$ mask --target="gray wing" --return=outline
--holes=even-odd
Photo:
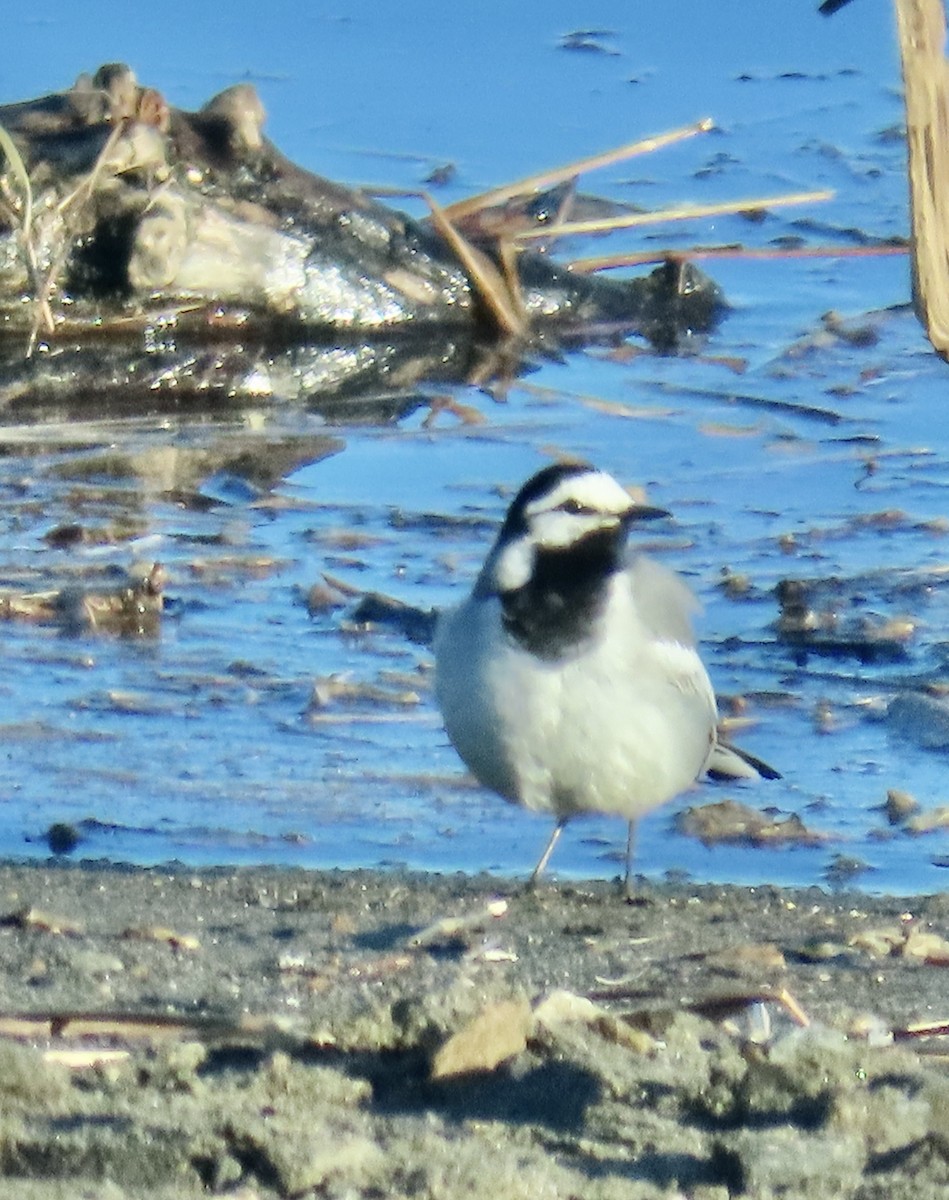
[[[627,571],[639,615],[650,632],[658,639],[677,642],[687,646],[694,646],[696,641],[693,626],[693,617],[700,609],[700,604],[690,589],[677,574],[658,562],[644,555],[638,555],[628,564]]]
[[[638,612],[649,631],[660,640],[677,642],[682,645],[694,647],[696,641],[692,621],[693,615],[700,611],[699,601],[680,577],[660,563],[646,556],[639,555],[632,559],[627,569]],[[745,751],[717,739],[713,744],[705,770],[713,778],[730,780],[759,778],[776,779],[781,777],[779,772],[766,763]]]

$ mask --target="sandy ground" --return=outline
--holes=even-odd
[[[548,883],[530,895],[492,878],[258,870],[208,872],[52,867],[0,867],[0,1199],[237,1196],[490,1198],[815,1197],[936,1197],[949,1188],[949,1081],[938,1037],[906,1037],[914,1024],[948,1019],[949,903],[944,897],[898,899],[761,889],[647,886],[637,904],[623,904],[614,885]]]

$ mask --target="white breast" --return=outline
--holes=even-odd
[[[713,742],[716,717],[714,696],[707,674],[690,639],[688,608],[691,594],[669,571],[640,559],[633,568],[612,578],[609,599],[600,623],[574,655],[557,662],[545,662],[528,654],[503,632],[498,599],[469,600],[441,619],[436,640],[436,690],[449,736],[469,768],[485,784],[516,803],[564,816],[586,811],[613,813],[632,820],[686,789],[703,770]],[[649,603],[643,604],[640,592],[648,582]]]

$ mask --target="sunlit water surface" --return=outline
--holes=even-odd
[[[383,865],[521,874],[532,864],[549,826],[470,784],[447,743],[430,692],[431,654],[395,631],[352,632],[347,605],[309,612],[304,597],[323,576],[427,608],[456,601],[475,573],[513,488],[553,452],[587,456],[675,515],[648,532],[650,549],[683,573],[703,600],[702,647],[719,694],[749,698],[743,743],[784,771],[779,783],[698,790],[642,822],[637,863],[648,876],[680,871],[698,879],[816,884],[842,855],[865,864],[860,886],[892,891],[940,889],[949,837],[892,835],[879,809],[889,787],[911,791],[927,809],[945,801],[945,756],[890,733],[877,713],[898,688],[942,679],[948,628],[945,525],[949,427],[942,411],[949,380],[908,310],[908,263],[900,256],[711,262],[733,310],[701,354],[679,359],[590,351],[547,363],[492,394],[473,386],[420,388],[394,421],[329,427],[309,406],[60,425],[49,422],[0,429],[0,584],[40,592],[110,563],[159,560],[168,567],[168,609],[156,640],[74,635],[27,623],[4,624],[0,772],[0,855],[45,858],[51,822],[84,823],[77,855],[137,862]],[[120,15],[95,2],[58,15],[10,14],[0,84],[3,101],[56,89],[103,60],[124,59],[175,104],[194,108],[230,82],[252,79],[270,111],[269,135],[304,166],[344,180],[418,187],[436,165],[456,164],[446,200],[710,114],[714,133],[591,176],[589,190],[654,206],[834,187],[833,202],[773,212],[758,225],[737,217],[684,223],[644,235],[649,246],[739,242],[768,248],[781,238],[853,246],[908,231],[899,75],[889,3],[867,0],[826,22],[807,6],[677,4],[675,28],[656,6],[547,4],[230,6],[227,16],[171,0],[158,20],[150,9]],[[776,640],[774,586],[782,577],[854,579],[871,574],[854,592],[871,615],[911,618],[918,626],[905,660],[869,666],[848,658],[798,660]],[[707,849],[671,829],[676,811],[725,796],[798,816],[827,840],[803,850]],[[263,446],[302,437],[314,440],[272,487],[254,488],[226,469],[197,475],[191,503],[162,490],[162,463],[239,442]],[[602,876],[616,872],[625,837],[619,821],[589,818],[567,831],[554,862],[560,876]],[[43,535],[71,521],[132,534],[99,547],[52,549]],[[819,333],[824,312],[839,312],[867,335],[847,339]],[[724,570],[747,576],[751,591],[737,599],[720,588]],[[597,32],[588,51],[560,45],[578,25]],[[380,688],[346,700],[327,679]],[[896,590],[913,573],[931,573],[924,587]],[[430,402],[448,394],[457,409],[435,411]],[[644,244],[619,236],[611,249]]]

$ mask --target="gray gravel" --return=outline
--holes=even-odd
[[[201,1196],[492,1197],[659,1198],[944,1196],[949,1180],[949,1084],[937,1037],[907,1038],[911,1025],[948,1019],[949,905],[944,897],[902,899],[730,887],[645,886],[638,903],[622,904],[615,884],[548,884],[527,895],[496,879],[361,872],[131,870],[86,866],[0,867],[0,1200]]]

